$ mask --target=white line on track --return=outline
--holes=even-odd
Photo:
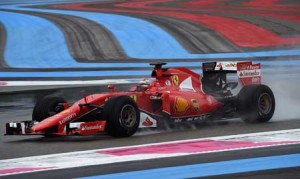
[[[64,169],[70,168],[113,163],[161,158],[170,157],[175,157],[189,155],[237,150],[286,145],[296,144],[300,144],[300,129],[289,129],[291,130],[286,130],[265,132],[235,135],[214,137],[193,139],[156,143],[122,147],[101,149],[65,153],[45,155],[20,158],[0,160],[0,176],[49,170]]]
[[[59,85],[97,85],[116,84],[123,84],[136,83],[139,81],[136,79],[112,79],[110,80],[77,80],[59,81],[0,81],[0,86],[40,86]]]

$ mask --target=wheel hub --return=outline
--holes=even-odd
[[[259,98],[258,102],[258,106],[260,114],[266,115],[267,114],[271,111],[272,107],[272,102],[271,97],[270,95],[266,93],[262,93]]]
[[[121,124],[126,127],[133,127],[135,125],[136,121],[136,111],[134,107],[132,105],[128,104],[126,105],[122,108],[120,115],[120,118],[119,119]]]

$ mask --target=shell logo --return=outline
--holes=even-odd
[[[186,112],[189,106],[189,104],[187,100],[181,97],[177,97],[175,101],[175,111],[178,113],[182,113]]]

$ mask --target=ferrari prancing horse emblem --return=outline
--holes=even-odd
[[[172,78],[174,84],[177,85],[179,84],[179,77],[177,75],[173,75]]]

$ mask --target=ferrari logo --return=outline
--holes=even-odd
[[[173,75],[172,78],[174,84],[177,85],[179,84],[179,77],[177,75]]]
[[[135,101],[137,100],[137,96],[134,94],[129,96]]]

